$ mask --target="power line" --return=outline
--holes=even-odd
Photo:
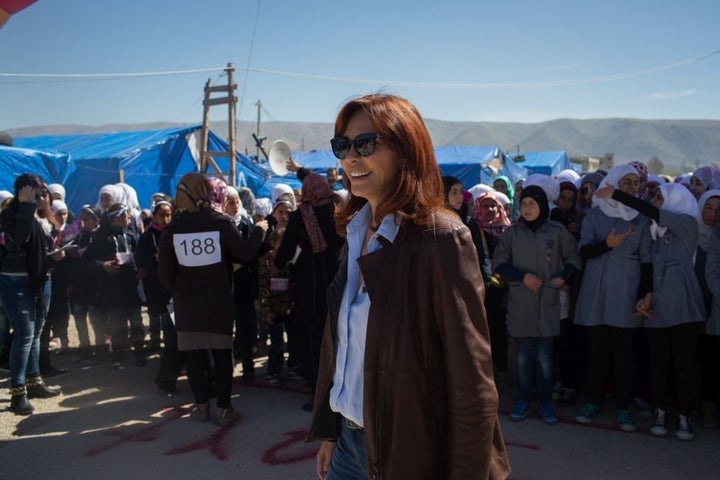
[[[245,74],[241,88],[239,105],[238,112],[241,116],[243,107],[245,91],[248,79],[249,74],[251,70],[252,57],[257,29],[259,22],[259,16],[261,4],[261,0],[257,0],[257,5],[256,12],[253,29],[248,56],[247,65],[245,70]]]
[[[678,68],[701,61],[710,57],[720,54],[720,50],[716,50],[707,54],[667,65],[653,67],[641,70],[588,78],[541,82],[489,83],[447,83],[425,82],[414,82],[372,79],[341,77],[274,70],[252,68],[252,72],[291,77],[338,82],[385,86],[445,89],[476,90],[511,89],[521,89],[559,87],[593,84],[629,79]]]
[[[185,70],[162,71],[150,72],[122,73],[65,73],[61,74],[55,73],[6,73],[0,72],[0,77],[19,78],[71,78],[84,79],[91,78],[95,79],[116,78],[144,77],[161,76],[180,75],[207,72],[220,71],[224,71],[226,67],[213,67],[208,68]]]

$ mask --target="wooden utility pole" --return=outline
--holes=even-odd
[[[259,98],[255,104],[257,108],[256,139],[261,139],[260,133],[261,121],[261,117],[262,103]],[[261,148],[261,143],[256,146],[256,162],[260,162],[261,156],[260,158]],[[260,142],[262,141],[258,140]]]
[[[208,173],[208,169],[213,169],[210,173],[223,177],[229,185],[235,186],[236,182],[236,111],[237,97],[235,93],[237,86],[234,81],[234,67],[232,63],[228,63],[225,70],[227,75],[227,85],[211,86],[210,79],[206,82],[204,90],[203,115],[203,121],[201,133],[201,164],[200,169],[201,173]],[[208,151],[209,127],[209,117],[210,107],[228,104],[228,151]],[[224,172],[215,161],[215,157],[228,158],[228,171]],[[221,97],[211,98],[212,94],[219,92],[226,95]]]

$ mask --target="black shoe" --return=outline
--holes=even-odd
[[[34,408],[28,399],[27,395],[23,395],[19,396],[12,396],[11,401],[10,410],[17,415],[30,415],[34,412]]]
[[[158,381],[158,387],[160,391],[168,395],[170,395],[176,392],[176,384],[175,382],[167,381]]]
[[[250,383],[254,381],[255,380],[255,376],[254,372],[247,372],[242,374],[241,381],[243,383]]]
[[[61,376],[67,375],[70,370],[62,368],[57,368],[51,365],[49,365],[41,370],[41,375],[46,378]]]
[[[308,403],[303,404],[301,408],[305,411],[308,412],[312,412],[313,410],[313,404],[312,402],[308,402]]]
[[[10,387],[11,399],[10,410],[17,415],[28,415],[33,414],[34,408],[28,399],[25,385],[19,385],[21,386]]]
[[[48,387],[45,383],[41,381],[40,383],[32,385],[28,383],[27,388],[27,398],[50,398],[55,397],[61,394],[61,388],[52,388]]]

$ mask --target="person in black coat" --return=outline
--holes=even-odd
[[[327,313],[326,290],[334,278],[338,265],[338,254],[345,240],[336,233],[334,217],[335,203],[340,201],[324,177],[302,168],[292,160],[289,169],[297,171],[298,177],[303,182],[302,191],[302,203],[296,211],[292,212],[280,246],[275,257],[276,268],[283,269],[296,255],[297,246],[301,250],[295,262],[295,326],[297,334],[300,359],[300,373],[313,388],[316,382],[323,329]],[[303,405],[307,409],[311,405]]]

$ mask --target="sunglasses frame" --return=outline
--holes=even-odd
[[[381,134],[373,133],[361,133],[351,140],[344,136],[335,137],[330,140],[332,151],[334,156],[341,160],[345,159],[350,151],[351,146],[359,156],[364,157],[372,155],[375,150],[377,141],[383,138]],[[370,148],[361,149],[362,147],[367,145]],[[342,142],[348,142],[343,146]],[[341,149],[341,144],[343,148]]]

